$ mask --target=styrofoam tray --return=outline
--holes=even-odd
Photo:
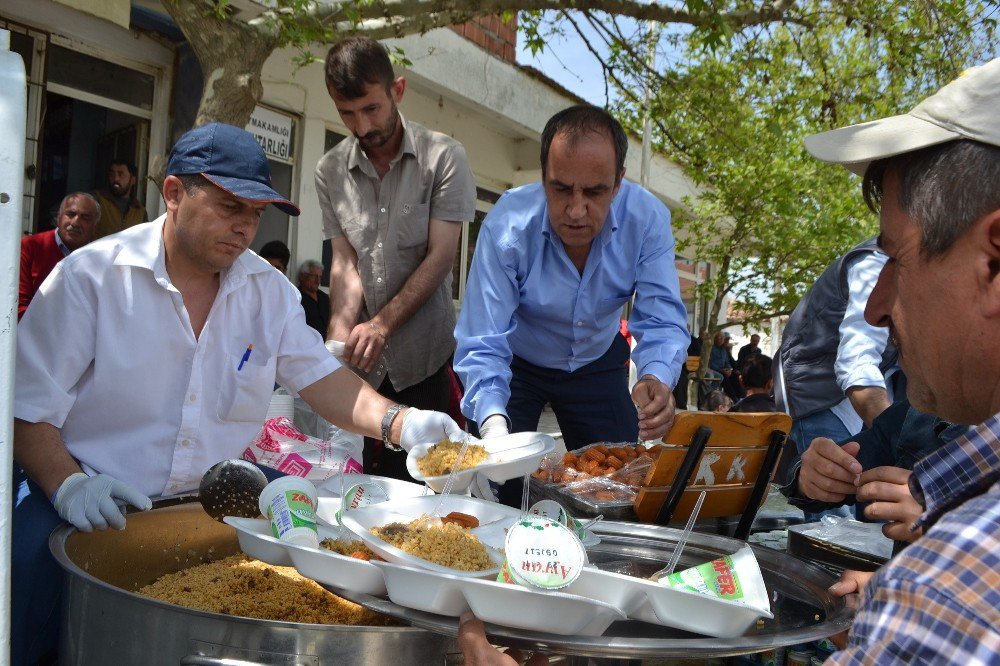
[[[361,507],[342,513],[342,524],[386,560],[460,576],[496,576],[504,559],[502,552],[502,538],[498,543],[493,536],[503,532],[495,527],[509,521],[508,526],[520,517],[520,510],[468,496],[447,495],[444,499],[441,514],[446,515],[454,511],[476,516],[482,527],[471,530],[472,534],[480,535],[490,557],[496,566],[486,570],[475,572],[466,572],[438,565],[400,550],[372,534],[369,530],[373,527],[380,527],[393,522],[407,523],[434,512],[440,497],[436,496],[417,497]]]
[[[362,474],[349,474],[332,477],[317,487],[318,500],[316,513],[320,520],[330,525],[337,525],[336,514],[341,508],[342,494],[355,485],[362,483],[376,483],[386,490],[389,500],[403,499],[433,494],[433,491],[424,485],[382,476]]]
[[[575,636],[600,636],[613,621],[625,619],[625,614],[610,604],[594,599],[558,591],[545,591],[483,579],[465,577],[385,562],[378,562],[374,565],[382,570],[390,600],[398,605],[448,616],[456,617],[469,610],[485,622],[514,628]]]
[[[483,472],[490,480],[498,483],[529,474],[537,470],[543,458],[555,449],[557,443],[550,435],[536,432],[525,432],[473,442],[485,447],[488,454],[487,461],[473,468],[458,472],[453,483],[452,492],[464,492],[471,484],[476,473]],[[448,475],[426,477],[420,473],[417,463],[435,443],[416,445],[409,451],[406,461],[408,471],[413,478],[426,484],[436,492],[441,492],[448,479]]]
[[[323,584],[353,592],[366,594],[381,595],[387,593],[381,570],[374,566],[371,562],[339,554],[321,547],[317,548],[292,544],[284,544],[294,566],[302,575]],[[320,527],[320,540],[329,537],[335,539],[339,537],[353,539],[354,535],[347,530],[342,530],[343,534],[324,534],[325,529]]]
[[[769,609],[752,608],[735,602],[672,587],[652,581],[611,572],[585,567],[576,581],[566,588],[566,592],[608,603],[618,609],[630,618],[721,638],[740,636],[760,617],[774,618]]]
[[[285,548],[285,544],[273,536],[269,521],[262,519],[254,519],[231,516],[225,516],[222,521],[235,528],[241,550],[250,557],[277,566],[292,566],[291,558]]]

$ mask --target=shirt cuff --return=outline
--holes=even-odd
[[[486,418],[494,414],[501,414],[507,421],[509,425],[511,423],[506,411],[506,399],[501,395],[497,393],[487,392],[481,392],[476,398],[474,420],[477,426],[481,425]]]
[[[867,364],[852,367],[850,371],[838,377],[842,390],[846,392],[851,387],[873,387],[885,388],[885,381],[882,373],[878,366]]]
[[[676,384],[679,378],[679,370],[672,372],[669,366],[665,363],[661,361],[651,361],[642,367],[636,375],[640,377],[647,375],[652,375],[672,389]]]

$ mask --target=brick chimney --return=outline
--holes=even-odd
[[[451,26],[454,31],[500,58],[510,62],[515,62],[516,56],[516,42],[517,20],[516,15],[509,21],[502,21],[498,15],[492,15],[472,19],[465,23]]]

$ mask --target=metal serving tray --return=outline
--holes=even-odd
[[[826,638],[847,628],[853,616],[855,598],[836,598],[826,590],[837,579],[825,570],[782,552],[755,546],[754,550],[770,595],[774,619],[762,621],[741,636],[727,639],[710,637],[637,621],[615,622],[599,637],[573,637],[534,632],[488,624],[487,633],[495,643],[553,654],[626,659],[661,657],[707,658],[744,654]],[[592,528],[601,538],[601,544],[588,549],[589,561],[601,569],[645,577],[664,566],[681,531],[675,529],[642,524],[603,521]],[[414,626],[449,636],[457,636],[458,619],[401,607],[385,599],[331,588],[335,592],[366,607],[404,621]],[[744,544],[740,540],[693,532],[682,555],[679,568],[693,566],[736,551]]]

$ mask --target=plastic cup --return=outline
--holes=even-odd
[[[505,560],[497,577],[497,581],[530,587],[553,590],[565,587],[573,583],[579,576],[586,559],[586,554],[578,538],[564,525],[546,517],[531,515],[523,517],[509,529],[505,541]]]
[[[586,538],[586,531],[583,527],[583,523],[571,516],[562,505],[553,500],[540,500],[530,507],[529,514],[538,515],[549,518],[565,526],[572,532],[582,541]]]
[[[746,545],[735,553],[670,575],[660,579],[659,583],[739,603],[754,609],[770,611],[769,598],[758,563],[750,547]]]
[[[303,478],[294,476],[283,476],[269,483],[260,494],[259,505],[261,512],[269,521],[273,535],[281,541],[302,546],[318,547],[319,543],[316,522],[317,492],[315,486],[309,481]]]

